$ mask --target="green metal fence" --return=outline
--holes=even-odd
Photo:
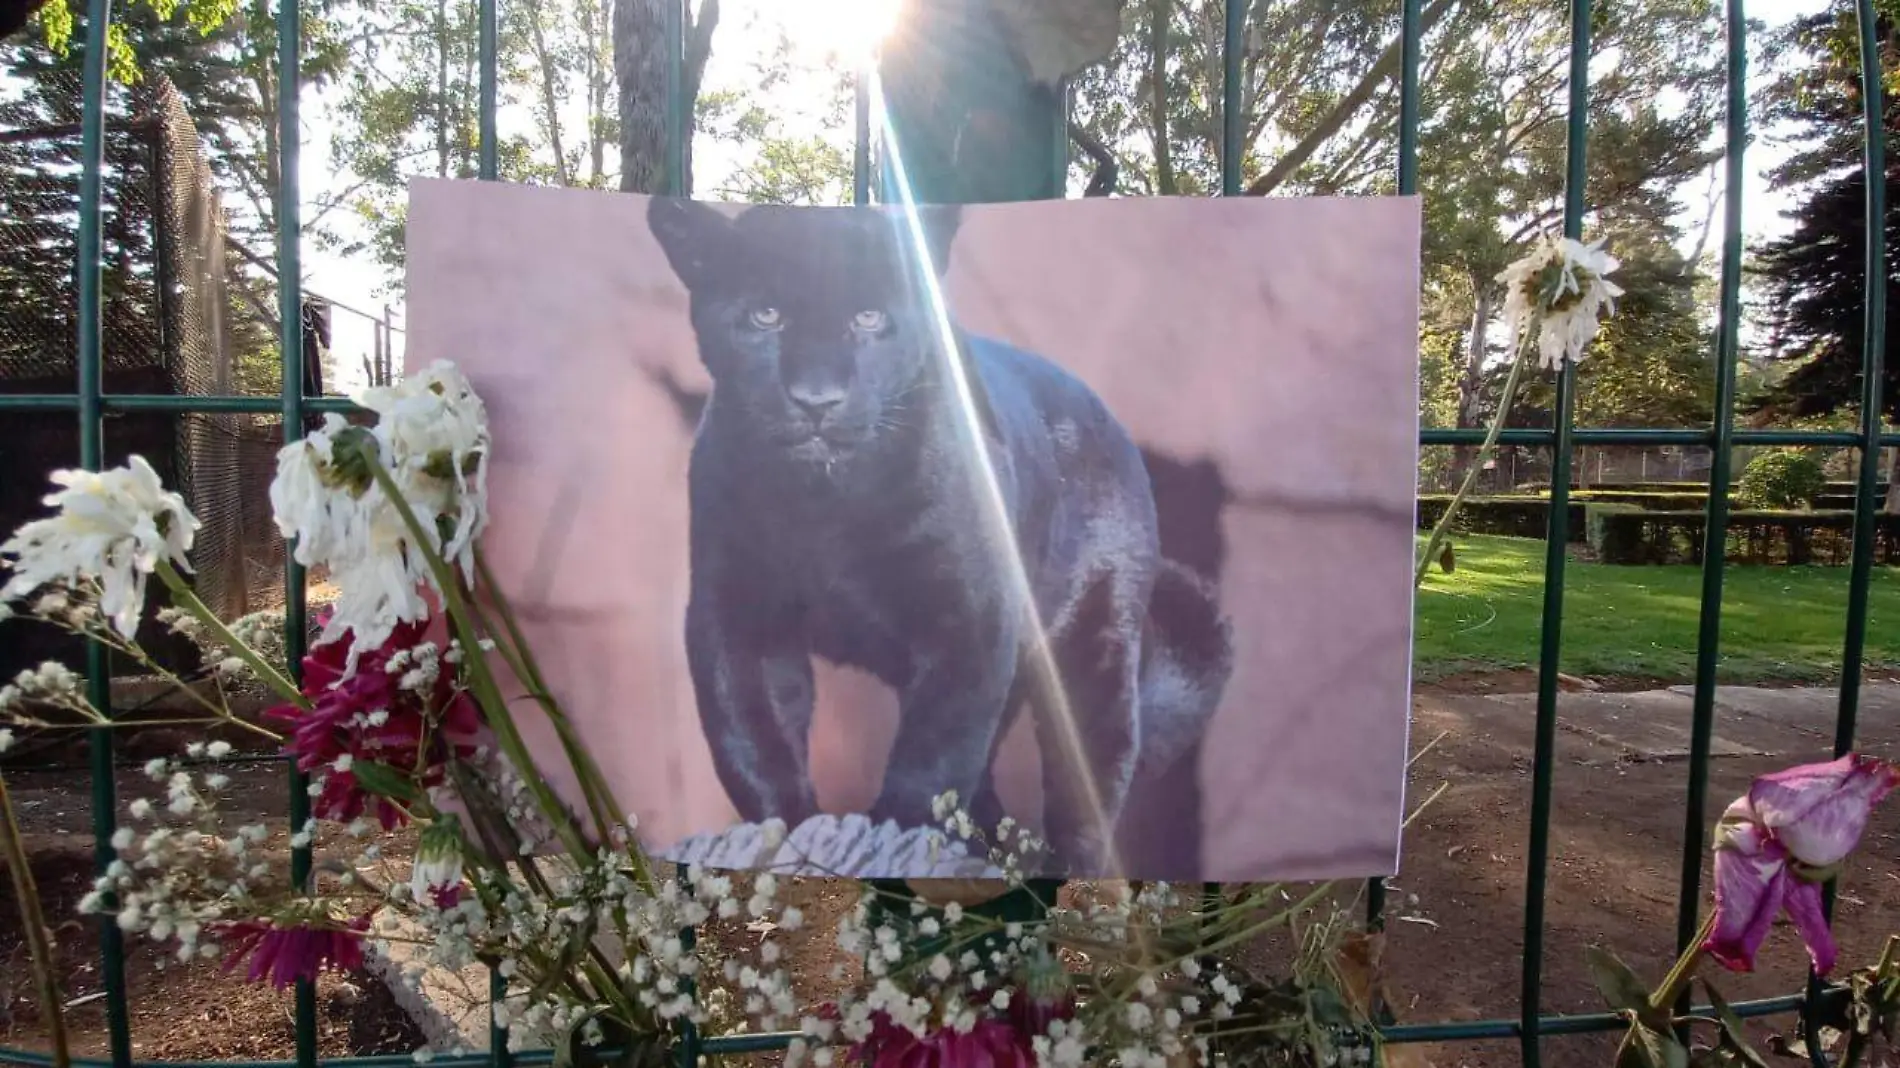
[[[1516,1038],[1526,1066],[1539,1064],[1539,1038],[1620,1029],[1624,1021],[1612,1013],[1545,1015],[1541,1008],[1545,914],[1571,462],[1577,445],[1700,446],[1712,451],[1678,910],[1678,944],[1685,945],[1697,932],[1708,817],[1706,804],[1720,634],[1731,448],[1743,445],[1814,445],[1858,449],[1857,493],[1834,749],[1845,753],[1854,743],[1872,575],[1878,458],[1882,447],[1900,445],[1900,433],[1883,433],[1881,421],[1885,315],[1884,180],[1867,181],[1861,421],[1858,431],[1751,430],[1734,427],[1746,122],[1744,0],[1727,0],[1726,184],[1717,349],[1718,376],[1714,426],[1677,429],[1573,428],[1576,369],[1568,366],[1557,382],[1550,429],[1506,429],[1502,443],[1550,448],[1553,458],[1537,696],[1520,1008],[1517,1018],[1386,1026],[1389,1042]],[[101,212],[106,36],[111,0],[91,0],[85,32],[76,391],[72,394],[0,396],[0,410],[72,411],[78,417],[82,466],[102,466],[103,415],[115,411],[280,413],[287,441],[299,437],[310,413],[351,408],[345,400],[305,395],[300,301],[299,92],[300,21],[296,3],[279,4],[279,168],[283,178],[277,207],[284,392],[281,397],[104,395],[101,389]],[[1570,0],[1571,27],[1565,234],[1581,237],[1584,210],[1585,149],[1592,0]],[[1422,35],[1420,0],[1403,0],[1397,188],[1404,196],[1416,193]],[[1240,194],[1243,129],[1239,105],[1247,0],[1227,0],[1224,41],[1222,194]],[[132,1058],[122,936],[109,912],[99,921],[111,1057],[76,1060],[84,1068],[180,1065]],[[1857,0],[1866,174],[1885,175],[1877,25],[1872,0]],[[480,0],[480,178],[497,178],[497,0]],[[101,871],[114,858],[115,809],[112,734],[99,728],[89,738],[96,862]],[[671,188],[681,185],[686,104],[681,98],[684,12],[680,1],[667,5],[669,111],[673,130],[665,171]],[[688,1032],[679,1046],[680,1065],[691,1068],[699,1057],[783,1049],[792,1034],[699,1037]],[[296,1059],[245,1068],[317,1065],[315,986],[301,981],[295,989]],[[287,567],[286,643],[294,672],[307,635],[303,570],[292,561]],[[548,1063],[549,1052],[508,1053],[503,1032],[495,1030],[489,1054],[439,1057],[431,1063],[452,1068]],[[869,93],[859,85],[854,199],[868,203],[872,185]],[[1806,991],[1735,1005],[1743,1017],[1810,1010],[1824,991],[1812,981]],[[85,664],[90,700],[102,710],[111,702],[103,647],[92,645]],[[289,772],[289,823],[300,827],[308,817],[307,783],[294,769]],[[1483,439],[1479,430],[1425,430],[1420,445],[1474,445]],[[327,1058],[320,1063],[376,1068],[407,1066],[410,1056]],[[52,1064],[46,1053],[0,1048],[0,1061],[39,1067]],[[1373,879],[1368,894],[1371,923],[1382,923],[1384,886]],[[292,877],[301,884],[311,872],[310,850],[292,850]],[[1048,195],[1047,171],[1024,196]],[[1826,1064],[1816,1042],[1811,1059]]]

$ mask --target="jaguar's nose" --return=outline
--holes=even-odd
[[[848,396],[844,385],[827,383],[795,383],[787,387],[787,397],[815,426],[823,423],[829,415],[839,408]]]

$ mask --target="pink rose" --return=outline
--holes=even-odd
[[[1900,784],[1900,768],[1869,757],[1850,754],[1832,762],[1800,766],[1755,779],[1747,795],[1728,806],[1715,832],[1715,914],[1713,928],[1703,947],[1720,963],[1733,970],[1751,971],[1757,950],[1777,916],[1785,910],[1809,950],[1815,973],[1825,976],[1835,964],[1837,948],[1823,912],[1821,886],[1860,842],[1875,805]]]

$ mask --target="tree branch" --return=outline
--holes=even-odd
[[[720,0],[702,0],[697,17],[687,29],[681,77],[682,94],[685,108],[684,124],[681,134],[685,141],[683,177],[685,188],[675,195],[686,195],[692,190],[692,167],[691,144],[695,121],[696,105],[702,84],[705,67],[710,55],[712,38],[720,19]]]
[[[524,6],[530,32],[530,39],[541,74],[541,86],[551,149],[555,159],[555,167],[558,184],[565,187],[573,184],[562,140],[554,62],[548,51],[541,16],[541,0],[529,0]]]
[[[1323,143],[1345,125],[1350,118],[1373,97],[1379,88],[1397,74],[1401,62],[1403,41],[1402,36],[1394,38],[1368,72],[1311,131],[1282,156],[1263,174],[1247,187],[1244,194],[1258,196],[1270,193],[1310,159]],[[1421,35],[1428,33],[1451,7],[1454,0],[1433,0],[1421,13]]]
[[[1084,192],[1084,197],[1098,197],[1107,196],[1114,192],[1119,174],[1119,163],[1111,150],[1081,124],[1072,124],[1070,128],[1071,137],[1096,163],[1097,167]]]

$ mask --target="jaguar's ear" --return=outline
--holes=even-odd
[[[946,273],[950,263],[952,246],[960,225],[961,206],[953,204],[924,206],[918,210],[934,271],[941,279]]]
[[[729,261],[729,249],[732,239],[732,222],[709,205],[681,198],[655,197],[648,201],[647,217],[651,232],[665,253],[674,272],[690,293],[711,282],[720,265]]]

